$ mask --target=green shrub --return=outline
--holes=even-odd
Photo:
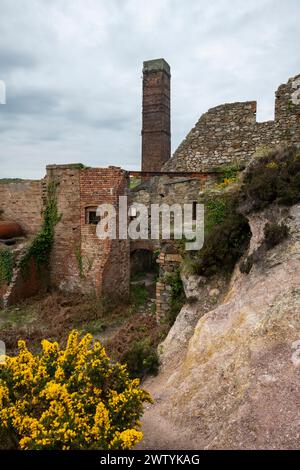
[[[192,273],[200,275],[210,276],[218,272],[231,272],[235,264],[248,246],[251,234],[250,228],[247,219],[242,215],[237,212],[239,200],[238,195],[234,194],[228,194],[216,197],[213,202],[209,201],[205,204],[206,213],[205,220],[205,238],[203,248],[197,252],[192,252],[186,255],[187,260],[185,264],[188,265]]]
[[[83,257],[82,258],[81,247],[79,246],[75,248],[75,255],[77,264],[80,277],[80,278],[84,278],[85,277],[84,274]]]
[[[39,270],[40,269],[48,265],[51,251],[54,239],[54,232],[55,226],[59,221],[61,217],[58,212],[56,197],[56,184],[52,182],[48,184],[47,193],[47,201],[43,216],[43,224],[40,231],[33,240],[30,245],[24,256],[20,262],[20,266],[25,274],[29,261],[33,258]]]
[[[180,274],[180,269],[178,269],[172,273],[167,273],[162,281],[171,287],[171,298],[169,304],[169,310],[166,316],[166,320],[171,327],[175,321],[177,316],[184,304],[186,300],[183,285]]]
[[[226,216],[227,210],[227,202],[225,198],[214,198],[208,200],[205,205],[205,232],[206,234],[210,233],[214,226],[221,224],[224,220]]]
[[[129,186],[130,189],[134,189],[135,188],[141,183],[141,179],[133,176],[134,177],[130,177]]]
[[[158,371],[159,365],[159,360],[158,355],[156,350],[151,343],[150,338],[146,338],[133,342],[130,349],[125,353],[122,359],[124,363],[126,363],[127,367],[130,372],[131,376],[136,377],[143,377],[149,374],[152,375],[156,375]]]
[[[265,242],[267,249],[271,249],[272,248],[283,241],[283,240],[287,238],[289,234],[289,227],[285,224],[267,223],[264,229]]]
[[[136,308],[140,306],[145,304],[149,297],[149,295],[148,291],[144,285],[140,285],[136,284],[138,285],[132,285],[130,291],[130,303]]]
[[[254,210],[260,210],[275,202],[286,205],[291,205],[297,203],[300,199],[300,150],[294,146],[290,146],[283,149],[269,152],[262,157],[254,161],[246,170],[242,187],[241,196],[241,200],[244,212],[250,212]]]
[[[10,283],[12,279],[13,273],[13,266],[14,262],[12,253],[9,249],[5,248],[0,248],[0,285],[4,283]]]
[[[209,200],[205,201],[205,239],[203,248],[199,252],[184,255],[187,259],[184,263],[192,273],[208,276],[220,271],[231,272],[235,264],[247,248],[251,234],[250,228],[245,215],[263,209],[273,203],[288,205],[296,204],[300,199],[300,150],[295,146],[290,146],[283,149],[265,152],[248,166],[244,174],[242,186],[233,194],[225,194],[221,196],[215,196],[213,201]],[[288,236],[287,226],[275,226],[266,227],[264,249],[272,247]],[[241,263],[242,272],[249,272],[253,263],[262,254],[260,250],[254,257],[249,257]]]
[[[223,165],[215,169],[215,171],[220,173],[220,177],[218,179],[218,187],[220,188],[224,188],[229,185],[237,181],[241,168],[239,165],[232,163],[234,164],[229,164]]]

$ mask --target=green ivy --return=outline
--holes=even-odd
[[[20,267],[24,272],[27,268],[30,260],[34,259],[39,270],[40,269],[48,265],[51,251],[54,239],[54,230],[55,226],[59,221],[62,216],[58,213],[56,195],[56,182],[49,182],[47,189],[47,197],[46,206],[43,215],[43,224],[40,231],[33,240],[21,261],[20,262]]]
[[[10,283],[12,279],[13,273],[13,264],[14,264],[12,252],[6,248],[1,248],[0,251],[0,285],[4,283]]]
[[[183,286],[180,274],[180,270],[178,267],[174,272],[165,274],[163,281],[165,283],[171,287],[171,297],[169,303],[170,308],[166,318],[168,323],[172,326],[177,316],[184,304],[186,300]]]
[[[83,258],[81,253],[81,249],[80,247],[76,247],[75,251],[75,255],[78,267],[80,278],[84,278]]]
[[[214,226],[222,223],[226,217],[228,201],[224,198],[212,198],[206,202],[205,207],[205,230],[206,234],[210,233]]]

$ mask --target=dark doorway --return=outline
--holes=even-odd
[[[142,274],[150,272],[157,273],[158,269],[155,257],[152,251],[144,249],[136,249],[131,255],[131,277],[135,277],[139,274],[143,275]]]

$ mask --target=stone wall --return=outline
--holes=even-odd
[[[13,220],[21,225],[26,235],[30,236],[37,233],[41,225],[42,219],[42,181],[38,180],[0,180],[0,210],[3,211],[2,216],[5,218]]]
[[[150,204],[163,204],[186,203],[198,200],[199,194],[206,186],[207,182],[205,182],[196,178],[191,178],[160,176],[151,178],[149,181],[145,182],[130,192],[129,198],[131,203],[140,203],[144,204],[150,208]],[[215,181],[211,177],[210,182]]]
[[[164,165],[163,170],[168,171],[202,171],[225,164],[232,163],[244,164],[248,162],[254,152],[261,147],[271,147],[287,143],[300,143],[300,102],[296,105],[292,99],[300,88],[300,75],[290,79],[286,84],[280,86],[276,92],[275,111],[275,120],[261,123],[256,122],[256,101],[220,105],[213,108],[203,115],[176,150],[172,158]]]
[[[170,285],[165,281],[165,276],[174,273],[179,267],[182,260],[180,255],[175,252],[176,248],[174,247],[173,253],[169,253],[162,251],[158,257],[157,262],[159,265],[159,270],[160,280],[156,284],[156,317],[158,322],[163,321],[166,317],[170,309],[170,304],[172,297],[172,289]]]

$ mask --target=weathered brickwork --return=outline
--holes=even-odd
[[[142,135],[142,171],[158,171],[162,166],[170,157],[170,70],[169,66],[164,59],[158,59],[144,62],[143,75],[143,112]]]
[[[171,159],[162,168],[167,171],[199,171],[209,169],[213,167],[234,162],[239,163],[247,163],[255,151],[261,147],[270,147],[287,143],[300,143],[300,104],[294,104],[292,98],[298,85],[300,88],[299,75],[290,79],[286,84],[280,86],[276,92],[275,111],[275,120],[261,123],[256,123],[256,101],[220,105],[211,109],[203,115],[178,148]]]
[[[86,283],[104,296],[123,297],[129,296],[130,265],[130,253],[129,240],[110,240],[112,239],[101,240],[97,237],[96,230],[96,225],[88,224],[86,218],[86,210],[90,207],[96,207],[100,204],[112,204],[115,208],[118,216],[118,210],[119,196],[124,195],[127,187],[127,179],[125,171],[114,167],[104,168],[85,169],[80,172],[80,205],[81,227],[81,257],[83,265],[83,271]]]
[[[49,165],[47,169],[47,181],[55,181],[58,207],[61,218],[55,228],[55,238],[51,258],[51,284],[63,290],[86,292],[93,292],[105,296],[123,297],[129,295],[130,260],[128,240],[113,240],[109,239],[101,240],[96,236],[96,225],[88,223],[87,214],[87,209],[92,208],[96,209],[100,204],[106,203],[111,204],[117,209],[119,197],[125,193],[127,183],[126,172],[120,169],[112,167],[106,168],[81,169],[75,165]]]
[[[50,264],[50,284],[63,290],[68,290],[72,291],[76,290],[83,291],[76,254],[80,250],[81,238],[80,215],[80,170],[74,165],[49,165],[47,168],[47,173],[46,177],[47,183],[55,182],[58,211],[61,217],[55,228],[55,235]]]
[[[38,180],[30,180],[10,181],[4,182],[0,180],[0,210],[3,211],[2,215],[4,219],[10,219],[20,224],[26,235],[30,236],[37,233],[41,225],[42,219],[42,181]]]
[[[25,299],[41,293],[46,292],[48,281],[47,273],[43,271],[42,273],[37,267],[33,259],[31,259],[26,269],[26,274],[23,273],[21,269],[15,269],[12,281],[3,291],[2,300],[0,298],[0,304],[6,307],[13,305]]]

